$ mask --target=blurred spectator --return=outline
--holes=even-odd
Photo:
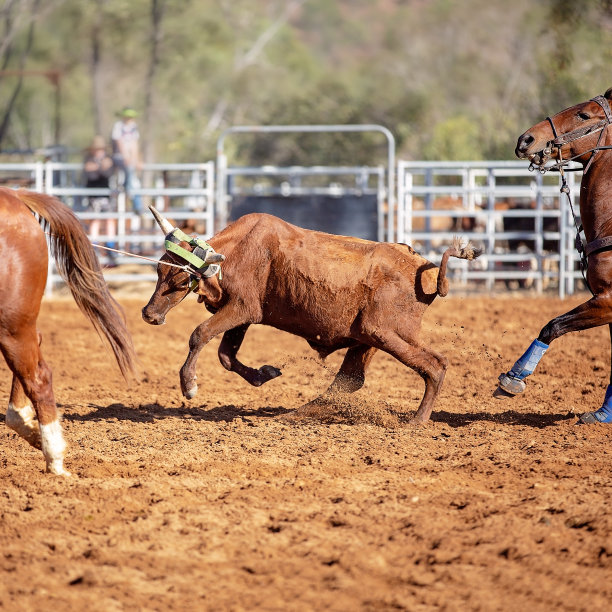
[[[139,114],[132,108],[126,107],[117,114],[119,118],[115,123],[112,129],[111,135],[113,150],[113,158],[116,168],[122,170],[124,174],[124,188],[131,201],[134,212],[140,215],[142,211],[142,201],[140,195],[133,195],[133,190],[140,188],[140,181],[137,174],[142,168],[139,142],[140,136],[136,118]]]
[[[113,160],[106,148],[106,142],[102,136],[96,135],[88,149],[84,161],[85,186],[89,188],[110,189],[110,179],[115,169]],[[106,227],[104,233],[107,237],[106,247],[116,248],[113,239],[116,234],[116,219],[108,219],[104,220],[98,219],[91,220],[89,227],[89,235],[95,243],[101,231],[101,223],[105,223]],[[87,212],[103,213],[116,212],[116,202],[107,195],[88,196]],[[115,254],[109,251],[109,263],[115,266]]]

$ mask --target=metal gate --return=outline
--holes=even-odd
[[[224,131],[217,142],[217,203],[219,223],[222,227],[237,216],[251,211],[269,212],[303,227],[382,241],[392,239],[394,222],[395,196],[394,182],[395,168],[395,140],[389,130],[379,125],[289,125],[285,126],[235,126]],[[224,148],[227,136],[249,133],[320,133],[373,132],[382,134],[386,138],[387,158],[386,166],[295,166],[291,167],[263,166],[257,167],[229,166]]]

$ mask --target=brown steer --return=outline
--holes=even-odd
[[[190,338],[188,356],[180,372],[182,394],[189,399],[196,395],[196,364],[200,351],[213,337],[224,333],[218,352],[221,363],[226,369],[237,373],[252,385],[258,386],[280,375],[280,369],[265,365],[256,370],[241,363],[236,356],[250,324],[266,324],[302,337],[324,358],[338,349],[348,349],[340,369],[330,387],[319,400],[331,399],[332,394],[354,392],[363,386],[367,366],[378,349],[385,351],[421,375],[425,382],[425,393],[413,422],[423,422],[429,418],[447,368],[447,359],[419,343],[419,332],[424,311],[437,295],[445,296],[449,288],[445,274],[449,256],[472,260],[481,253],[468,245],[462,249],[457,241],[444,253],[439,269],[406,245],[374,242],[299,228],[271,215],[254,213],[242,217],[211,238],[209,247],[226,256],[221,275],[202,276],[196,273],[199,298],[214,315],[196,327]],[[168,251],[159,261],[157,286],[142,314],[145,321],[155,325],[163,324],[168,311],[179,303],[193,286],[183,257]],[[173,225],[151,209],[168,238],[172,238]],[[196,247],[186,241],[180,241],[178,247],[192,252]]]

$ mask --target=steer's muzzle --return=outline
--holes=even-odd
[[[147,304],[142,310],[142,316],[143,320],[149,324],[154,325],[163,325],[165,322],[165,313],[161,313],[157,312]]]

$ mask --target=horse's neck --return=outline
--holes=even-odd
[[[580,193],[580,205],[581,221],[583,225],[586,237],[589,241],[606,236],[612,236],[612,175],[610,162],[612,157],[612,152],[602,152],[599,153],[599,159],[595,159],[588,171],[582,178]]]

